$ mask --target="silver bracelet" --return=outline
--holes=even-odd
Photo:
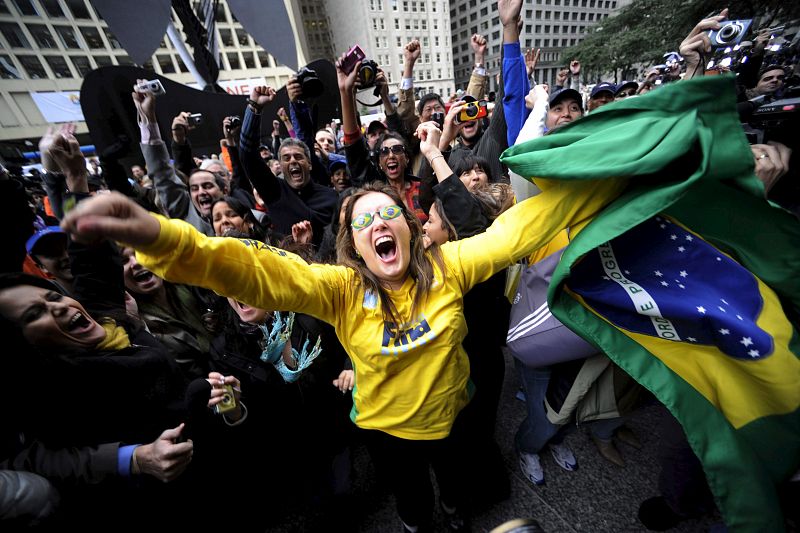
[[[432,167],[434,161],[439,157],[444,158],[444,155],[440,153],[439,155],[433,157],[429,162],[430,166]]]

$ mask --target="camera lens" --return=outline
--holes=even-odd
[[[739,25],[731,23],[719,30],[718,35],[718,41],[722,43],[726,43],[730,42],[735,39],[741,30],[741,28]]]
[[[467,116],[472,118],[477,116],[478,114],[478,106],[474,104],[471,104],[466,107],[465,111],[467,115]]]
[[[225,394],[222,399],[221,403],[226,405],[230,403],[231,403],[231,397],[229,394]]]

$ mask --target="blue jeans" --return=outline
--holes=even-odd
[[[515,365],[520,376],[520,380],[524,390],[526,399],[527,415],[521,424],[515,436],[516,449],[518,453],[538,454],[547,443],[560,444],[571,426],[569,425],[560,426],[553,424],[547,419],[544,401],[551,373],[548,367],[533,368],[526,366],[515,358]]]

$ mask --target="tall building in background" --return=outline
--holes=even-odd
[[[293,0],[299,8],[299,17],[305,36],[302,40],[307,45],[306,56],[309,62],[319,59],[334,61],[335,56],[332,41],[330,20],[323,0]],[[297,22],[297,12],[294,18]]]
[[[419,93],[436,92],[446,98],[454,92],[452,60],[451,56],[449,8],[448,2],[443,0],[325,0],[336,56],[346,51],[354,44],[359,44],[370,58],[379,63],[386,73],[393,92],[397,89],[403,70],[403,50],[406,44],[415,38],[419,39],[422,48],[420,59],[416,62],[414,72],[414,85]]]
[[[522,9],[523,28],[520,37],[522,49],[541,48],[541,53],[535,74],[536,82],[553,84],[558,70],[567,66],[571,58],[562,57],[563,50],[580,42],[589,28],[631,2],[631,0],[525,0]],[[490,76],[490,89],[496,89],[495,75],[502,70],[502,25],[499,19],[496,0],[453,0],[450,4],[450,15],[452,38],[453,65],[455,72],[455,83],[458,88],[466,88],[473,66],[473,53],[470,43],[471,36],[476,32],[486,36],[488,42],[485,65]]]
[[[59,93],[73,99],[72,104],[78,105],[73,92],[80,89],[83,75],[96,68],[109,65],[134,65],[132,61],[90,3],[84,0],[0,0],[0,141],[38,139],[48,124],[37,101],[40,93],[51,96]],[[256,81],[278,87],[282,87],[293,73],[292,69],[276,64],[275,59],[251,38],[231,13],[225,1],[221,0],[215,15],[220,57],[219,84],[238,94],[246,91]],[[169,39],[165,36],[152,58],[141,66],[181,83],[190,84],[195,81]],[[302,41],[302,5],[308,0],[290,0],[287,5],[296,30],[301,61],[317,53],[315,48]],[[87,133],[86,123],[78,123],[78,133]],[[172,22],[180,32],[181,24],[173,12]],[[200,0],[193,0],[192,5],[197,10]]]

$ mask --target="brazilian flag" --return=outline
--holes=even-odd
[[[800,469],[800,340],[797,321],[800,316],[800,223],[796,217],[765,201],[763,186],[753,174],[753,156],[738,121],[733,77],[715,76],[671,84],[642,96],[608,105],[548,135],[508,149],[500,159],[521,176],[554,179],[602,179],[621,176],[631,178],[628,190],[600,212],[572,241],[553,277],[548,298],[553,313],[567,326],[598,347],[640,383],[653,392],[681,423],[692,447],[702,463],[716,500],[730,531],[782,531],[784,527],[775,486]]]

